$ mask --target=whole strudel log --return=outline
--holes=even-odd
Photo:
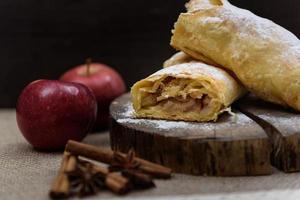
[[[300,107],[300,41],[296,36],[287,30],[271,21],[257,16],[249,11],[238,8],[232,5],[226,0],[192,0],[187,6],[189,12],[180,15],[173,31],[173,36],[171,40],[171,45],[177,49],[182,51],[197,59],[216,63],[234,72],[246,88],[261,98],[265,100],[285,106],[289,106],[299,111]]]
[[[225,71],[219,68],[208,65],[198,62],[192,62],[177,65],[163,69],[145,79],[138,82],[133,86],[131,92],[133,104],[137,117],[174,120],[195,121],[201,122],[217,120],[218,116],[222,113],[229,110],[229,106],[237,99],[242,96],[245,92],[244,88],[233,78]]]

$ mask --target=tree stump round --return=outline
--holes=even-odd
[[[267,175],[272,172],[270,161],[271,146],[268,137],[260,126],[255,122],[240,112],[236,111],[236,116],[232,116],[225,114],[215,123],[200,123],[146,119],[139,119],[135,118],[129,94],[126,94],[112,102],[110,109],[111,118],[110,131],[111,146],[113,150],[117,150],[126,153],[130,148],[134,148],[138,156],[143,158],[166,166],[172,168],[174,172],[198,175],[223,176]]]

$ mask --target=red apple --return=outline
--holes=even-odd
[[[60,81],[46,80],[40,80],[30,83],[22,92],[17,103],[16,112],[17,122],[20,130],[26,139],[34,148],[42,150],[55,150],[64,148],[65,145],[69,139],[80,141],[86,136],[93,126],[96,118],[97,108],[97,103],[94,95],[92,91],[84,85],[76,83],[68,83]]]
[[[61,76],[60,80],[70,82],[76,82],[81,83],[89,87],[94,93],[96,97],[98,104],[98,111],[96,123],[95,125],[95,129],[99,129],[104,128],[108,126],[109,110],[109,106],[112,101],[126,91],[126,87],[124,82],[121,76],[116,71],[109,67],[103,64],[97,63],[90,63],[86,62],[88,63],[76,67],[68,71]]]

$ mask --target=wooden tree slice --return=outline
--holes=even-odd
[[[141,119],[135,119],[134,116],[129,94],[126,94],[113,102],[110,109],[111,117],[111,124],[110,133],[112,149],[126,152],[133,147],[139,156],[145,159],[165,165],[172,168],[175,172],[199,175],[230,176],[255,175],[263,175],[270,174],[272,170],[270,159],[271,146],[267,136],[262,128],[244,114],[237,112],[236,117],[224,114],[217,123],[201,123],[179,122],[161,120]]]
[[[264,102],[252,96],[250,96],[238,102],[239,109],[250,117],[254,120],[264,128],[269,137],[273,147],[272,156],[272,164],[285,172],[293,172],[300,171],[300,115],[294,111],[290,110],[286,110],[279,106]]]

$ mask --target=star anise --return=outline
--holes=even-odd
[[[151,176],[146,174],[145,174],[139,170],[140,164],[139,162],[135,160],[135,151],[132,149],[130,149],[126,156],[125,156],[118,152],[114,152],[114,154],[113,161],[109,167],[109,170],[112,172],[119,171],[124,177],[128,178],[133,186],[138,189],[144,189],[152,187],[156,186],[155,185]]]
[[[79,161],[77,167],[74,171],[70,172],[68,172],[68,177],[70,181],[72,192],[73,194],[77,194],[80,196],[87,196],[92,195],[96,193],[103,188],[104,188],[104,185],[105,175],[98,172],[93,172],[95,171],[91,168],[93,167],[91,163],[83,161]]]
[[[119,152],[114,152],[113,159],[112,163],[110,164],[109,169],[112,172],[118,171],[122,171],[125,169],[135,169],[137,170],[139,168],[140,164],[139,162],[135,160],[135,151],[132,149],[130,149],[126,156],[123,155]]]

